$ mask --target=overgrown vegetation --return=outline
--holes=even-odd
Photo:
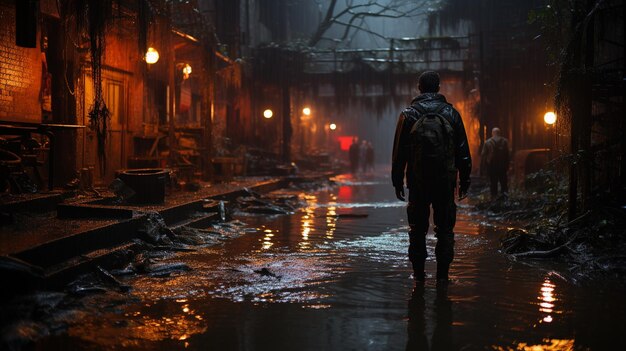
[[[515,259],[534,260],[549,260],[567,263],[569,270],[569,276],[574,281],[597,274],[625,274],[626,253],[626,241],[623,236],[623,229],[626,224],[626,211],[615,202],[609,194],[598,194],[594,201],[593,207],[570,221],[567,216],[568,212],[567,193],[568,181],[553,167],[530,175],[525,179],[524,190],[513,191],[508,198],[502,197],[494,201],[488,201],[484,199],[476,204],[477,208],[486,212],[488,216],[496,218],[513,227],[501,239],[502,251]]]
[[[557,125],[557,147],[561,154],[556,167],[533,174],[526,179],[524,191],[512,193],[510,198],[478,203],[477,207],[520,228],[512,229],[502,239],[502,250],[513,257],[527,260],[550,259],[568,262],[573,279],[603,272],[624,273],[626,241],[624,235],[626,220],[624,162],[625,152],[623,114],[623,96],[619,89],[624,62],[623,50],[613,50],[611,45],[624,45],[623,18],[615,14],[623,11],[623,2],[607,0],[578,0],[574,1],[548,0],[544,6],[530,13],[529,20],[541,26],[546,53],[558,72],[554,80],[555,104],[559,118]]]

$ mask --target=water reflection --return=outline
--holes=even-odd
[[[338,196],[341,202],[350,202],[352,198],[352,187],[350,186],[340,186],[338,190]]]
[[[326,217],[326,236],[325,234],[326,239],[332,240],[334,237],[334,233],[336,229],[337,215],[336,209],[337,209],[335,200],[331,200],[329,203],[329,207],[327,208]]]
[[[540,296],[537,298],[541,301],[539,304],[539,311],[545,314],[544,315],[542,321],[546,323],[551,323],[553,320],[552,314],[555,313],[554,308],[555,307],[554,303],[556,300],[554,292],[555,286],[551,281],[549,277],[546,277],[540,289]]]
[[[313,195],[305,195],[304,198],[308,205],[304,208],[304,214],[301,219],[301,241],[298,246],[301,250],[305,250],[310,249],[311,245],[309,241],[309,235],[314,231],[313,224],[313,220],[315,216],[315,209],[317,206],[317,196]]]
[[[575,343],[573,339],[546,339],[548,338],[542,340],[543,344],[538,344],[532,345],[525,343],[519,343],[515,350],[526,351],[570,351],[574,350]]]
[[[146,342],[161,342],[167,340],[176,342],[180,341],[183,347],[188,347],[188,339],[194,335],[206,332],[208,327],[202,313],[193,308],[187,299],[178,299],[157,303],[158,307],[150,304],[140,306],[135,310],[128,310],[122,315],[106,313],[103,320],[93,319],[84,321],[69,330],[69,335],[103,346],[119,346],[120,340],[124,346],[137,346]]]
[[[272,241],[272,237],[274,237],[274,233],[272,229],[266,229],[262,232],[265,234],[262,240],[262,250],[266,250],[270,249],[273,245]],[[278,230],[275,231],[278,232]]]
[[[407,341],[406,350],[456,350],[453,340],[452,329],[452,303],[448,296],[448,283],[437,284],[434,300],[432,300],[432,307],[427,304],[431,301],[430,290],[427,291],[423,284],[418,284],[414,289],[408,304],[408,314]],[[428,335],[430,330],[432,330],[432,337],[429,347]],[[430,325],[434,321],[434,326]]]

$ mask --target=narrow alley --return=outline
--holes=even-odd
[[[0,0],[0,351],[81,350],[303,350],[626,351],[626,60],[623,0]]]

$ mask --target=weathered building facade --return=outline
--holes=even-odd
[[[24,14],[16,14],[16,2],[3,0],[0,4],[0,37],[0,79],[0,118],[6,123],[61,124],[85,127],[58,131],[53,147],[58,159],[55,183],[61,185],[75,177],[79,169],[91,169],[98,183],[108,183],[119,169],[142,167],[184,166],[194,172],[208,172],[208,145],[210,128],[204,128],[211,119],[213,93],[210,89],[214,73],[209,56],[213,46],[206,38],[197,38],[180,28],[186,24],[172,13],[197,14],[188,8],[193,5],[162,1],[34,1]],[[16,32],[27,27],[34,28],[36,37],[32,48],[17,46]],[[106,107],[106,116],[94,114],[93,105],[100,98]],[[161,56],[154,62],[146,61],[146,51],[149,47]],[[93,51],[95,36],[101,36],[101,51]],[[101,21],[100,32],[94,31],[89,22]],[[95,118],[99,118],[100,127],[96,127]],[[175,158],[170,152],[175,149]]]

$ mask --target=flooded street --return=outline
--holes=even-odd
[[[241,215],[235,218],[247,224],[246,233],[223,243],[194,251],[172,253],[165,262],[186,262],[192,270],[167,277],[144,276],[121,278],[133,289],[128,293],[107,292],[86,297],[86,310],[74,311],[68,332],[40,340],[34,349],[100,349],[175,350],[398,350],[402,349],[437,350],[594,350],[623,349],[626,344],[626,307],[623,282],[606,280],[600,285],[573,286],[553,272],[512,261],[498,252],[498,240],[502,229],[485,222],[465,204],[460,204],[456,232],[456,251],[448,287],[435,284],[434,238],[431,231],[428,240],[427,283],[415,286],[406,254],[408,238],[404,203],[396,201],[388,178],[355,179],[339,176],[337,186],[305,195],[306,207],[291,216]]]

